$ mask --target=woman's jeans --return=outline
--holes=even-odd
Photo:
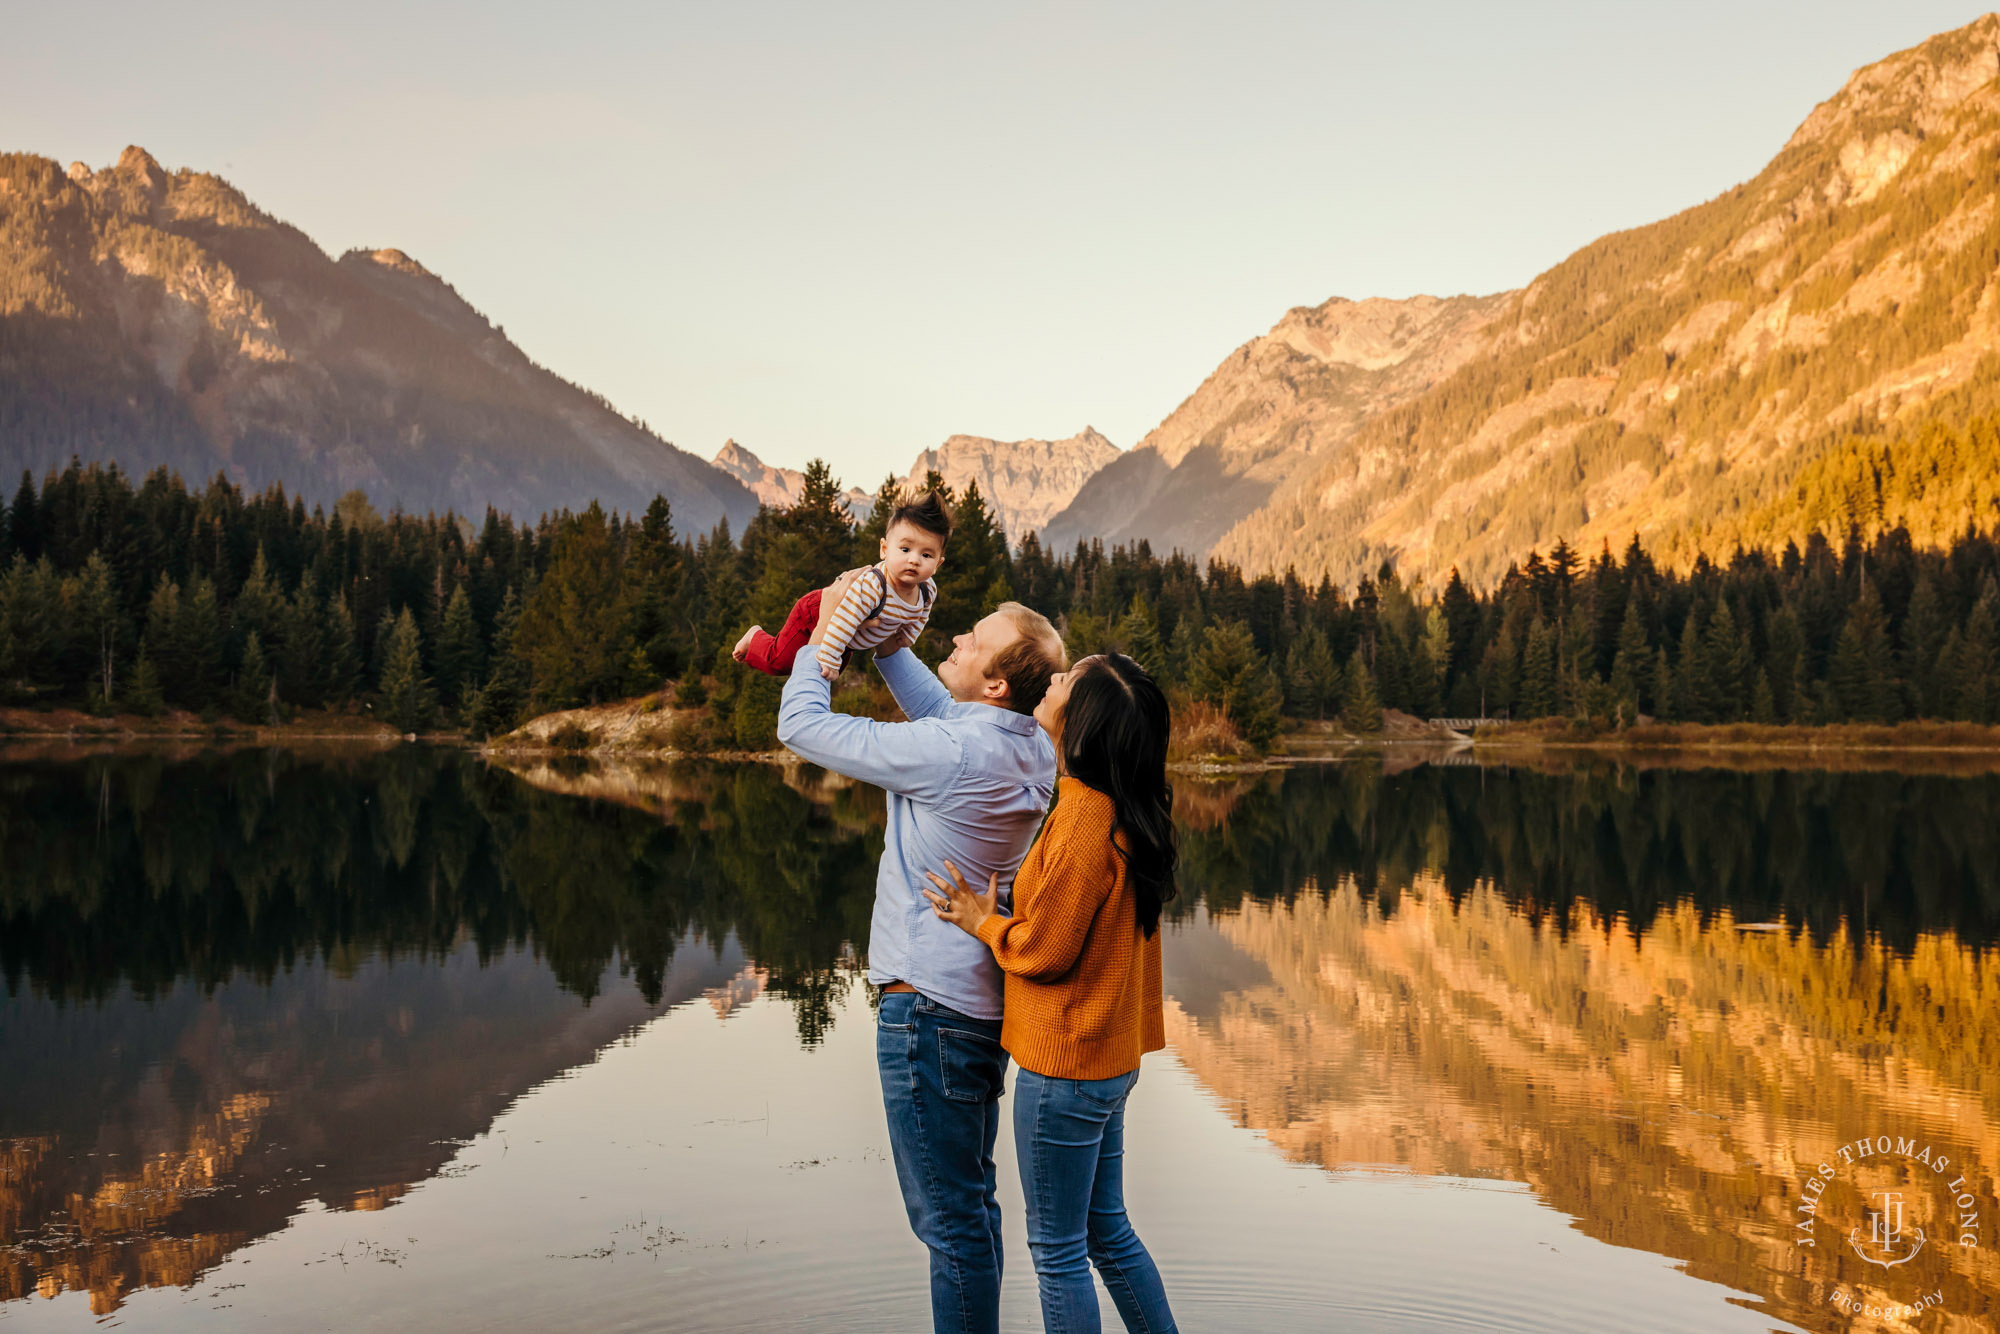
[[[1098,1300],[1088,1266],[1094,1263],[1128,1331],[1170,1334],[1176,1329],[1157,1268],[1127,1219],[1122,1192],[1124,1107],[1139,1071],[1102,1080],[1082,1081],[1044,1076],[1022,1068],[1017,1073],[1013,1114],[1019,1169],[1025,1197],[1029,1242],[1036,1269],[1045,1330],[1050,1334],[1096,1334],[1101,1329]]]
[[[929,1249],[933,1327],[936,1334],[997,1334],[1002,1258],[1001,1223],[993,1155],[1008,1057],[999,1044],[1000,1021],[971,1018],[916,993],[889,993],[881,996],[877,1032],[877,1055],[895,1167],[912,1230]]]

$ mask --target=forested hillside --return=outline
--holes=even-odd
[[[378,515],[357,493],[328,513],[271,490],[251,495],[220,479],[195,492],[161,470],[135,488],[117,470],[77,466],[16,490],[0,533],[0,687],[9,702],[157,712],[170,706],[261,722],[304,707],[369,711],[406,731],[447,726],[491,736],[534,713],[670,687],[675,704],[707,706],[690,747],[769,746],[780,683],[734,665],[727,648],[750,620],[775,625],[797,594],[872,556],[893,497],[886,485],[867,523],[853,524],[829,470],[815,462],[796,507],[761,511],[737,539],[726,522],[690,535],[660,498],[636,520],[592,505],[525,524],[491,511],[476,529],[447,516]],[[1453,572],[1441,585],[1401,579],[1387,566],[1347,587],[1156,555],[1146,546],[1048,551],[1031,534],[1013,554],[974,485],[960,496],[937,609],[919,652],[934,662],[984,611],[1015,597],[1058,620],[1074,655],[1118,647],[1159,673],[1182,702],[1204,701],[1254,743],[1268,743],[1286,716],[1378,728],[1385,705],[1423,716],[1578,717],[1613,727],[1645,716],[1699,722],[2000,721],[2000,543],[1991,529],[1966,528],[1944,546],[1918,546],[1904,528],[1738,552],[1724,565],[1699,557],[1685,574],[1665,568],[1637,543],[1586,557],[1564,543],[1506,570],[1490,592],[1475,592]],[[1995,440],[2000,423],[1982,420],[1969,438]]]
[[[355,250],[334,261],[298,230],[268,216],[222,179],[190,170],[168,173],[142,149],[128,148],[115,166],[96,171],[27,154],[0,154],[0,468],[45,472],[72,459],[119,464],[135,477],[162,465],[194,477],[222,473],[255,492],[276,483],[325,504],[358,487],[386,506],[478,513],[489,504],[524,516],[600,501],[636,511],[662,492],[691,523],[747,522],[757,502],[741,484],[531,361],[447,283],[398,250]]]
[[[1932,423],[1953,433],[2000,403],[2000,16],[1989,16],[1862,70],[1811,115],[1757,178],[1669,219],[1602,238],[1536,279],[1485,328],[1486,347],[1425,394],[1373,417],[1218,541],[1213,554],[1251,570],[1297,568],[1350,581],[1386,561],[1436,580],[1455,565],[1472,584],[1488,587],[1532,547],[1622,545],[1634,534],[1662,561],[1685,569],[1697,553],[1724,560],[1735,543],[1801,542],[1826,516],[1799,499],[1874,446]],[[1992,508],[1962,508],[1963,494],[1906,495],[1902,518],[1931,535],[1996,521]]]

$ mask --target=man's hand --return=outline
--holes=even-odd
[[[813,646],[821,643],[831,622],[833,613],[855,579],[865,572],[867,566],[844,572],[823,590],[820,598],[818,619],[812,634],[807,642]]]
[[[906,648],[914,647],[915,635],[913,627],[906,626],[894,637],[877,646],[874,651],[874,655],[878,660],[890,657]]]

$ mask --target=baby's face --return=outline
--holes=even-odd
[[[912,588],[933,576],[941,563],[944,542],[938,535],[908,523],[899,523],[891,526],[881,543],[881,558],[886,574],[901,587]]]

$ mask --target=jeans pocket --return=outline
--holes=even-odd
[[[1136,1072],[1128,1072],[1111,1078],[1098,1080],[1071,1080],[1072,1087],[1077,1096],[1084,1101],[1105,1108],[1115,1108],[1125,1099],[1136,1080]]]
[[[960,1029],[940,1028],[938,1033],[941,1085],[944,1096],[955,1101],[975,1103],[996,1099],[1003,1091],[1004,1070],[1007,1058],[997,1039],[984,1034]]]
[[[881,998],[876,1017],[878,1030],[902,1033],[913,1032],[916,1026],[913,1007],[906,993],[891,993]]]

